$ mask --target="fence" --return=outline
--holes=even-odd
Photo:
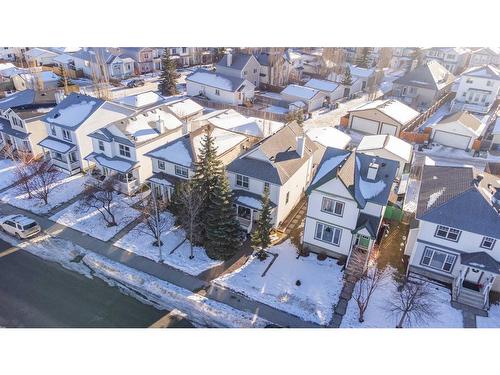
[[[383,217],[389,220],[392,220],[400,222],[402,221],[404,213],[403,212],[399,207],[395,206],[387,206]]]
[[[403,130],[407,132],[411,132],[415,130],[418,126],[422,124],[444,104],[449,101],[454,97],[454,93],[449,92],[444,95],[439,99],[428,109],[407,125]]]
[[[430,133],[418,133],[401,131],[400,136],[400,138],[410,143],[422,144],[429,140],[430,137]]]
[[[262,119],[281,122],[286,122],[286,115],[284,114],[275,113],[264,111],[250,107],[239,106],[223,103],[215,102],[210,100],[204,99],[197,97],[191,97],[192,100],[196,102],[202,106],[215,109],[232,109],[246,116],[262,118]]]
[[[255,102],[258,103],[266,104],[280,107],[284,108],[288,108],[288,107],[290,103],[284,100],[282,100],[275,98],[267,96],[256,94],[255,98]]]

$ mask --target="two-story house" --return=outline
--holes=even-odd
[[[424,49],[423,51],[425,54],[425,62],[433,60],[437,61],[449,71],[454,75],[458,75],[465,70],[469,63],[470,55],[470,50],[465,48],[457,47],[440,47],[438,48],[434,48]]]
[[[92,139],[93,152],[84,159],[96,163],[91,175],[98,179],[102,179],[107,176],[114,175],[118,176],[120,191],[128,195],[135,194],[153,173],[152,163],[146,154],[156,148],[182,136],[183,128],[183,122],[174,115],[165,104],[159,103],[138,111],[132,115],[113,122],[89,134]]]
[[[157,197],[165,201],[169,201],[177,182],[190,179],[195,174],[195,165],[199,158],[200,149],[205,136],[208,132],[213,139],[216,150],[217,157],[221,162],[225,166],[260,140],[260,138],[255,136],[238,133],[208,124],[198,128],[183,136],[165,144],[153,150],[146,154],[151,160],[153,174],[148,180],[153,191]]]
[[[227,167],[228,178],[235,197],[237,216],[242,227],[249,232],[252,230],[254,222],[258,219],[261,208],[260,204],[262,195],[265,188],[269,189],[272,208],[272,224],[277,228],[287,217],[295,206],[299,203],[312,177],[313,165],[313,155],[317,148],[297,123],[293,122],[286,125],[274,134],[262,140],[232,162]]]
[[[423,170],[416,215],[416,221],[412,224],[406,245],[405,254],[410,256],[408,273],[420,275],[452,285],[452,297],[455,301],[481,309],[487,309],[489,305],[489,290],[500,291],[500,247],[500,183],[497,177],[486,173],[480,174],[471,168],[463,167],[433,166],[425,166]]]
[[[325,153],[312,182],[307,190],[308,198],[308,204],[303,239],[303,246],[309,250],[318,253],[323,253],[336,258],[347,260],[348,265],[350,257],[355,253],[354,259],[363,259],[365,263],[376,241],[398,166],[396,161],[340,149],[328,148]]]
[[[35,157],[40,155],[44,152],[38,143],[47,136],[47,131],[45,125],[42,120],[43,115],[56,105],[56,99],[53,91],[40,92],[29,89],[17,93],[0,100],[0,150],[7,146],[14,151],[30,152]]]
[[[260,84],[260,72],[261,68],[259,63],[255,56],[251,54],[235,53],[228,52],[216,65],[216,70],[218,74],[238,78],[245,79],[252,83],[257,88]]]
[[[485,47],[483,48],[479,48],[472,52],[469,63],[469,67],[472,67],[486,65],[493,65],[500,69],[500,49],[492,47]]]
[[[42,118],[46,125],[48,136],[38,143],[50,159],[55,167],[66,173],[73,175],[94,164],[85,162],[85,158],[93,152],[93,144],[89,134],[110,123],[133,115],[135,111],[122,105],[78,93],[71,93],[55,107]]]
[[[132,58],[135,62],[136,72],[138,74],[152,73],[151,72],[155,71],[155,67],[154,60],[160,58],[160,52],[156,49],[148,47],[120,47],[120,56]]]
[[[500,90],[500,70],[492,65],[483,65],[470,68],[461,75],[456,96],[452,102],[452,110],[464,110],[477,113],[488,113],[499,96]]]

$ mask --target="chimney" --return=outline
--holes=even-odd
[[[297,148],[296,150],[298,154],[301,158],[304,156],[305,150],[305,137],[303,136],[298,136],[300,137],[296,137],[297,144]]]
[[[159,133],[162,134],[165,132],[165,125],[164,120],[159,117],[161,116],[159,116],[157,121],[156,122],[156,127]]]
[[[229,68],[232,64],[232,54],[233,53],[229,52],[227,54],[227,65]]]
[[[377,173],[379,168],[379,164],[378,163],[377,164],[375,159],[373,159],[369,166],[367,174],[367,179],[372,181],[376,179]]]

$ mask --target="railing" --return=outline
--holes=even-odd
[[[460,294],[461,289],[464,278],[463,270],[460,270],[459,274],[457,278],[455,278],[454,283],[453,289],[454,291],[454,299],[456,300]]]
[[[474,104],[463,102],[457,100],[453,101],[452,106],[459,110],[464,110],[472,112],[483,113],[487,113],[491,107],[490,103],[486,103],[482,105],[478,104]]]
[[[483,308],[487,308],[489,304],[489,293],[491,289],[493,284],[494,278],[492,275],[488,280],[488,282],[483,291],[484,295],[484,300]]]
[[[245,228],[249,228],[251,224],[251,220],[240,217],[237,216],[238,221],[240,222],[241,226]]]

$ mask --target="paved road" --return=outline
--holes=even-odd
[[[5,255],[13,247],[0,239],[0,326],[9,327],[71,327],[75,328],[84,327],[148,327],[168,312],[143,304],[134,298],[124,295],[116,288],[111,287],[98,278],[90,279],[77,273],[67,270],[55,263],[45,261],[23,250],[19,250]],[[172,321],[171,327],[188,326],[185,321]]]

